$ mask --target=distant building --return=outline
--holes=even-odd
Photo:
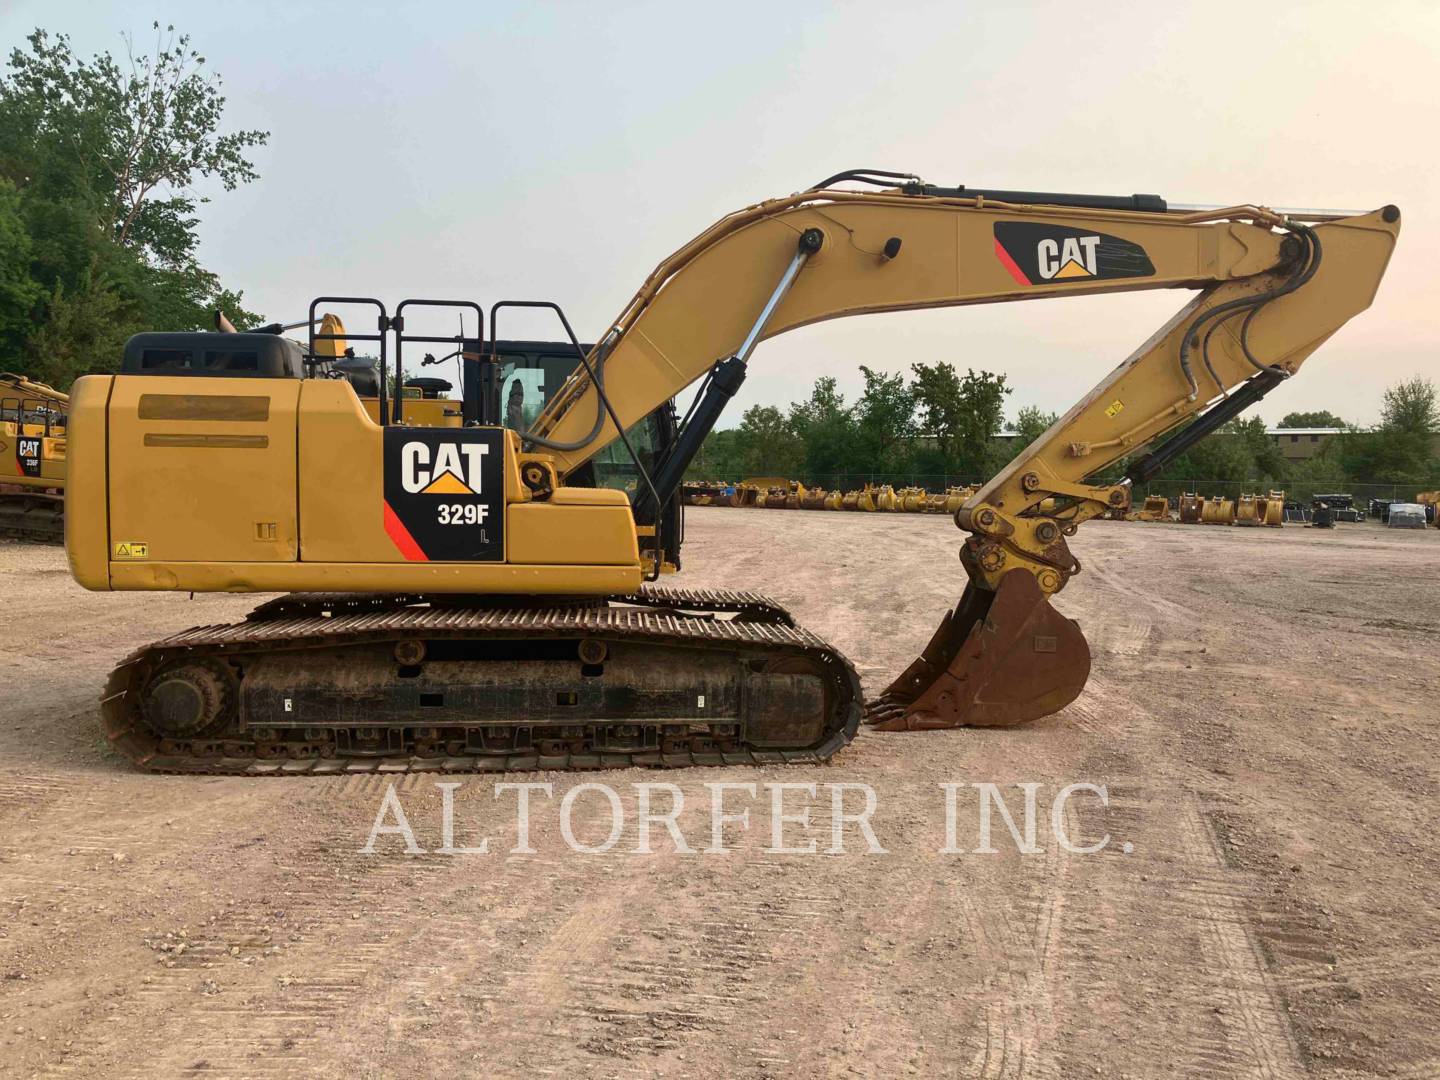
[[[1335,427],[1321,427],[1289,428],[1273,427],[1266,429],[1266,434],[1275,444],[1284,458],[1289,462],[1301,462],[1313,457],[1332,439],[1344,433],[1346,429]]]

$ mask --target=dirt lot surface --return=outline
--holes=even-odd
[[[0,1075],[424,1075],[1144,1077],[1440,1077],[1440,925],[1436,895],[1440,717],[1440,535],[1358,526],[1272,531],[1092,522],[1075,543],[1086,568],[1056,605],[1080,620],[1096,656],[1091,684],[1071,709],[1022,730],[867,734],[826,767],[511,776],[554,784],[551,800],[537,794],[529,855],[516,854],[515,798],[472,776],[454,793],[455,845],[491,840],[488,855],[408,855],[398,835],[361,854],[390,779],[379,777],[264,779],[155,777],[136,773],[102,746],[94,711],[107,670],[136,644],[190,625],[241,618],[255,597],[86,594],[70,581],[59,549],[0,543],[0,625]],[[958,534],[947,518],[698,509],[690,513],[685,583],[766,590],[854,659],[871,693],[916,653],[959,588]],[[788,824],[785,843],[819,837],[816,856],[772,852],[769,782],[872,783],[879,855],[848,825],[844,853],[832,853],[827,790],[812,800],[813,831]],[[619,843],[605,854],[575,855],[561,836],[560,798],[575,785],[602,778],[618,791],[625,817]],[[956,789],[956,853],[945,853],[945,784],[997,783],[1020,825],[1023,783],[1037,784],[1037,852],[1023,855],[996,813],[993,854],[978,854],[979,791]],[[636,782],[674,781],[687,797],[679,829],[697,853],[685,854],[657,827],[651,855],[637,855]],[[440,847],[440,795],[433,776],[395,777],[395,791],[421,847]],[[758,798],[730,792],[727,809],[751,808],[750,828],[725,825],[726,854],[700,854],[711,841],[708,782],[759,782]],[[597,845],[610,829],[606,799],[588,790],[572,804],[575,838]],[[1083,790],[1051,814],[1057,791],[1077,781],[1108,786],[1109,805]],[[1110,840],[1098,854],[1070,854],[1055,839],[1054,820],[1074,847]]]

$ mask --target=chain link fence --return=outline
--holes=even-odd
[[[1395,502],[1413,502],[1419,492],[1440,490],[1440,476],[1421,483],[1408,484],[1355,483],[1340,479],[1282,483],[1269,478],[1258,478],[1241,481],[1221,480],[1182,480],[1160,479],[1136,488],[1132,496],[1138,505],[1146,495],[1162,495],[1173,500],[1183,493],[1212,497],[1235,498],[1242,494],[1265,494],[1274,489],[1284,490],[1287,502],[1309,503],[1318,495],[1341,493],[1351,495],[1354,505],[1363,508],[1372,500]],[[952,487],[977,486],[989,479],[960,473],[881,472],[803,473],[787,476],[811,488],[846,491],[889,485],[898,490],[909,486],[940,494]]]
[[[796,479],[807,487],[846,491],[862,489],[867,486],[878,487],[889,485],[897,490],[908,487],[919,488],[936,493],[943,492],[952,487],[974,486],[983,482],[984,478],[969,477],[962,474],[905,472],[868,472],[864,473],[824,473],[792,476],[787,479]]]
[[[1144,495],[1161,495],[1174,499],[1184,492],[1202,496],[1234,498],[1241,494],[1266,494],[1271,490],[1284,490],[1286,502],[1309,505],[1318,495],[1345,494],[1350,496],[1355,507],[1365,509],[1372,501],[1391,502],[1414,502],[1419,492],[1440,490],[1440,477],[1418,484],[1353,483],[1342,479],[1281,483],[1266,478],[1240,482],[1212,480],[1156,481],[1135,490],[1134,501],[1139,502]]]

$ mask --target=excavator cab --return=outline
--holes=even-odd
[[[319,297],[310,306],[308,363],[319,363],[344,373],[355,386],[357,378],[387,379],[386,336],[390,333],[394,351],[394,382],[405,387],[392,409],[382,393],[366,403],[373,419],[384,425],[392,420],[429,426],[498,426],[517,433],[522,448],[531,449],[525,435],[595,346],[575,340],[555,341],[418,334],[407,327],[407,309],[454,310],[473,317],[475,326],[485,327],[485,313],[475,302],[414,299],[402,300],[391,317],[379,302],[369,298]],[[627,432],[627,439],[613,443],[564,477],[566,487],[611,489],[626,493],[638,528],[640,550],[652,563],[670,573],[680,568],[680,548],[683,538],[683,507],[677,491],[657,509],[644,484],[679,441],[673,398],[652,410]],[[454,385],[436,378],[406,376],[405,345],[453,345],[439,360],[427,352],[420,365],[433,365],[453,358],[459,360],[460,401],[445,397]],[[379,311],[378,334],[348,334],[337,314],[317,315],[322,304],[374,305]],[[348,339],[377,343],[379,370],[357,375]],[[509,308],[539,308],[553,311],[568,332],[570,326],[558,304],[528,301],[499,301],[489,311],[492,334],[500,311]]]
[[[7,436],[19,438],[63,438],[66,424],[65,396],[42,384],[34,384],[23,377],[0,373],[0,422],[5,425],[4,431]]]
[[[576,348],[569,342],[506,339],[493,342],[492,358],[480,377],[494,421],[523,436],[577,367]],[[608,488],[625,492],[635,513],[637,526],[653,529],[656,523],[653,503],[644,498],[642,471],[651,475],[678,440],[678,424],[673,399],[654,409],[627,433],[638,462],[618,439],[565,477],[567,487]],[[678,571],[683,533],[683,501],[677,493],[662,509],[659,533],[663,563]],[[583,343],[579,347],[588,355],[595,346]]]

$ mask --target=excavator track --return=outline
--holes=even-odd
[[[741,619],[775,622],[793,628],[796,624],[792,615],[774,601],[757,593],[735,590],[690,590],[659,586],[644,586],[637,594],[617,594],[607,597],[546,598],[546,609],[600,608],[611,602],[653,608],[676,608],[699,613],[730,613]],[[477,597],[440,594],[397,593],[393,594],[301,592],[282,595],[259,605],[247,615],[247,622],[282,617],[332,617],[336,615],[399,609],[420,604],[435,606],[467,606],[476,604]],[[482,598],[486,607],[534,607],[534,599],[522,596],[495,596]]]
[[[290,594],[261,604],[241,623],[191,628],[142,648],[113,670],[102,699],[102,726],[111,745],[142,768],[157,772],[262,775],[434,772],[448,773],[823,762],[854,738],[862,713],[858,674],[842,654],[796,624],[786,609],[756,593],[647,587],[635,594],[605,598],[442,597],[413,595]]]
[[[62,496],[26,491],[8,491],[0,492],[0,537],[34,542],[60,544],[64,543],[64,504]]]

